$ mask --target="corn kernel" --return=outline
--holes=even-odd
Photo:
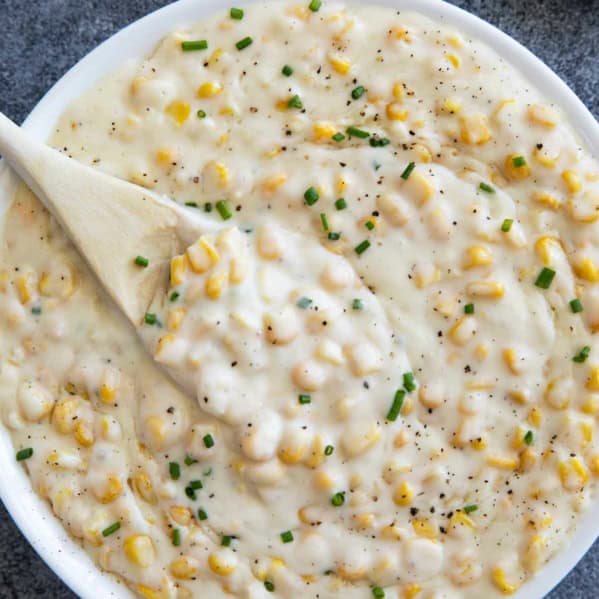
[[[173,257],[171,261],[170,272],[170,282],[171,286],[177,286],[183,283],[185,279],[188,267],[188,263],[186,255],[178,255]]]
[[[138,473],[133,477],[132,482],[133,487],[137,494],[147,502],[151,504],[156,502],[156,497],[154,493],[152,483],[149,476],[146,472],[143,471]]]
[[[461,138],[464,143],[470,145],[483,145],[491,139],[491,134],[486,116],[481,114],[474,114],[460,119],[461,133]]]
[[[218,251],[210,241],[205,236],[201,236],[199,240],[188,248],[186,252],[187,259],[192,269],[196,273],[201,274],[205,272],[220,261],[220,255]]]
[[[510,583],[507,578],[505,571],[501,567],[497,567],[492,570],[492,577],[495,584],[500,591],[505,594],[508,595],[515,593],[519,586],[515,583]]]
[[[348,60],[338,55],[329,55],[328,60],[330,64],[337,73],[344,75],[350,71],[351,67],[351,62]]]
[[[393,499],[396,505],[403,506],[407,506],[411,504],[413,500],[414,495],[413,490],[411,486],[407,481],[403,481],[396,489],[393,495]]]
[[[114,501],[123,494],[123,485],[119,477],[114,474],[110,474],[103,483],[102,487],[95,492],[97,499],[102,503],[106,504]]]
[[[493,262],[492,252],[487,248],[483,246],[470,246],[466,251],[464,261],[464,268],[469,269],[491,265]]]
[[[189,103],[179,100],[175,100],[169,103],[165,109],[165,111],[178,125],[182,125],[188,118],[190,114],[191,110]]]
[[[558,121],[557,115],[555,113],[551,108],[545,105],[534,104],[529,107],[527,112],[529,120],[532,124],[543,126],[547,128],[553,128],[557,125]]]
[[[94,443],[94,436],[93,432],[90,427],[86,422],[82,420],[78,420],[75,426],[74,432],[74,436],[77,442],[84,447],[91,447]]]
[[[434,524],[430,519],[422,518],[416,518],[412,520],[412,527],[414,531],[418,536],[432,539],[437,537],[437,530]]]
[[[589,478],[588,470],[579,457],[575,456],[570,458],[566,461],[560,462],[558,469],[563,488],[570,491],[577,491],[587,483]]]
[[[16,279],[15,284],[20,302],[24,305],[30,302],[32,298],[31,284],[30,280],[31,276],[27,274],[25,275],[19,275]]]
[[[505,292],[504,285],[498,282],[488,281],[476,281],[468,284],[466,288],[467,294],[473,297],[488,298],[499,298],[503,297]]]
[[[519,460],[517,458],[513,458],[505,456],[493,455],[487,456],[486,462],[489,466],[494,467],[500,469],[510,470],[514,470],[518,468],[519,464]]]
[[[581,279],[594,283],[599,281],[599,269],[590,257],[583,257],[572,264],[573,272]]]
[[[575,172],[571,170],[567,170],[562,173],[561,178],[565,183],[567,188],[571,193],[575,193],[579,192],[582,188],[582,183],[579,175]]]
[[[149,536],[141,534],[137,534],[128,538],[125,542],[123,547],[125,554],[130,561],[132,563],[143,568],[149,567],[155,561],[155,551],[153,541]]]
[[[392,102],[386,105],[386,114],[389,119],[393,121],[406,121],[409,115],[409,112],[403,108],[398,102]]]
[[[470,316],[464,316],[457,321],[450,329],[448,333],[449,338],[457,345],[462,346],[472,339],[476,332],[476,320]]]
[[[206,82],[200,86],[197,90],[197,96],[201,98],[210,98],[214,97],[218,95],[222,92],[222,87],[220,83],[214,81],[212,82]]]
[[[520,181],[526,178],[530,175],[531,171],[530,167],[526,161],[520,166],[516,166],[515,162],[516,162],[523,157],[514,153],[505,158],[504,168],[506,176],[512,180],[516,181]]]
[[[533,151],[533,159],[538,163],[545,167],[550,169],[555,168],[559,155],[558,153],[554,153],[544,148],[540,148],[536,147]]]
[[[208,298],[212,300],[217,300],[221,295],[226,283],[228,276],[224,271],[218,271],[209,276],[205,284],[205,292]]]

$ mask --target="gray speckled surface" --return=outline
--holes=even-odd
[[[24,0],[0,0],[0,110],[20,123],[47,90],[65,71],[99,43],[127,24],[167,3],[156,0],[40,0],[34,3]],[[597,118],[599,114],[599,0],[453,0],[454,4],[473,12],[497,26],[525,45],[541,58],[569,84]],[[63,599],[74,597],[36,555],[0,504],[0,598],[21,599],[33,597]],[[596,544],[576,568],[546,599],[596,599],[599,595],[599,543]]]

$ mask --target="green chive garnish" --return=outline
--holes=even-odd
[[[351,97],[355,100],[357,100],[363,96],[366,91],[366,89],[361,85],[360,85],[353,89],[351,93]]]
[[[253,43],[253,39],[252,38],[248,36],[248,37],[244,38],[236,43],[236,46],[239,51],[242,51]]]
[[[195,202],[185,202],[185,206],[189,207],[198,208],[198,204]]]
[[[242,20],[244,16],[244,12],[242,9],[236,8],[231,8],[230,11],[230,15],[231,19],[238,20]]]
[[[329,232],[328,235],[328,239],[332,241],[336,241],[340,239],[341,235],[341,233],[337,232]]]
[[[177,300],[180,296],[180,292],[178,291],[174,291],[170,294],[169,299],[171,303],[176,302]]]
[[[143,256],[139,255],[134,259],[135,264],[141,267],[146,268],[149,264],[149,259]]]
[[[219,200],[216,204],[216,208],[220,215],[223,220],[227,220],[231,218],[232,214],[228,204],[227,200]]]
[[[410,176],[415,167],[416,166],[414,162],[410,162],[403,172],[402,171],[401,177],[402,179],[407,180]]]
[[[158,321],[157,315],[154,313],[146,313],[144,317],[144,320],[145,324],[151,325],[155,325]]]
[[[288,77],[292,75],[293,73],[293,69],[291,66],[287,65],[285,65],[282,69],[282,74]]]
[[[543,289],[548,289],[550,286],[555,276],[556,272],[550,268],[544,267],[539,274],[535,282],[535,285]]]
[[[170,462],[169,465],[169,473],[172,480],[176,480],[180,479],[181,471],[179,463],[175,462]]]
[[[265,580],[264,582],[264,586],[267,591],[270,592],[274,592],[275,588],[275,586],[273,582],[269,580]]]
[[[392,404],[387,414],[386,419],[389,421],[395,421],[399,414],[405,398],[406,392],[402,389],[398,389],[395,394]]]
[[[358,311],[363,309],[363,302],[362,300],[358,298],[354,298],[351,305],[352,309]]]
[[[303,104],[299,95],[295,95],[289,100],[288,105],[289,108],[303,109]]]
[[[102,531],[102,535],[103,537],[107,537],[111,535],[120,529],[121,525],[120,522],[117,521],[103,530]]]
[[[198,462],[199,461],[189,455],[186,455],[184,462],[187,466],[190,466]]]
[[[207,114],[203,109],[199,109],[196,114],[198,118],[202,119],[206,118]]]
[[[211,434],[206,434],[203,438],[203,442],[206,448],[211,448],[213,447],[215,443],[213,438]]]
[[[478,505],[474,504],[470,504],[472,505],[468,505],[463,508],[463,511],[467,514],[471,513],[477,510],[478,510]]]
[[[304,198],[307,204],[310,206],[314,205],[319,199],[319,194],[317,190],[313,187],[311,187],[306,190],[304,194]]]
[[[576,298],[570,301],[569,304],[573,313],[579,313],[583,311],[583,306],[580,300]]]
[[[408,393],[414,391],[416,388],[415,378],[413,372],[407,372],[403,374],[403,384],[404,388]]]
[[[203,488],[203,484],[201,480],[192,480],[191,482],[190,480],[188,487],[194,490],[200,490]]]
[[[335,201],[335,206],[337,210],[343,210],[347,208],[347,204],[344,198],[340,198]]]
[[[321,224],[324,231],[328,231],[329,230],[329,226],[327,217],[325,213],[321,213],[320,216]]]
[[[345,501],[345,493],[343,492],[336,492],[331,498],[331,504],[336,507],[339,507],[343,505]]]
[[[207,520],[208,518],[208,516],[205,510],[201,508],[199,509],[198,510],[198,519],[201,521]]]
[[[181,42],[181,47],[183,51],[191,51],[204,50],[208,48],[208,44],[207,40],[196,40],[192,41],[185,41]]]
[[[34,452],[33,448],[26,448],[19,450],[16,454],[16,460],[19,461],[27,460],[27,459],[31,458]]]
[[[495,193],[495,189],[486,183],[482,182],[479,184],[479,188],[483,191],[484,191],[488,193]]]
[[[39,315],[42,313],[42,309],[40,306],[36,306],[31,308],[31,313],[34,315]]]
[[[231,536],[227,535],[223,535],[221,541],[221,546],[229,547],[231,544],[232,540]]]
[[[341,141],[345,140],[345,135],[339,132],[336,132],[332,137],[333,140],[338,143],[343,142]]]
[[[368,230],[372,231],[373,230],[375,226],[373,222],[371,220],[367,220],[369,221],[366,221],[365,226]]]
[[[321,0],[311,0],[310,4],[309,5],[309,9],[313,12],[318,12],[321,7],[322,3]]]
[[[372,588],[372,596],[376,599],[384,599],[385,595],[385,593],[384,589],[378,586],[376,586]]]
[[[584,363],[590,354],[591,348],[590,346],[584,346],[579,352],[578,354],[573,357],[573,361],[577,363]]]
[[[354,249],[357,255],[360,255],[366,251],[370,246],[371,245],[369,240],[364,240],[355,247]]]
[[[509,232],[513,223],[513,219],[504,219],[504,220],[501,226],[501,231],[506,233]]]
[[[365,139],[369,137],[370,137],[370,133],[366,131],[360,129],[353,126],[351,126],[346,129],[346,133],[350,136],[356,137],[361,139]]]
[[[533,444],[534,439],[534,435],[532,430],[530,430],[524,435],[523,439],[525,443],[529,446]]]
[[[324,450],[324,454],[327,456],[329,456],[333,454],[334,450],[334,446],[330,445],[327,445]]]
[[[474,304],[470,303],[464,306],[464,313],[467,314],[474,314],[475,310],[475,308]]]
[[[512,165],[517,168],[520,168],[527,165],[525,158],[522,156],[516,156],[512,158]]]
[[[211,212],[213,207],[211,202],[206,202],[204,205],[204,211],[207,213]]]
[[[370,138],[369,143],[371,147],[384,147],[390,144],[391,142],[389,138],[383,137],[385,138],[380,138],[375,135]],[[375,170],[379,170],[377,169],[381,167],[378,164],[378,168],[376,167],[375,166]]]
[[[300,308],[303,309],[308,309],[310,305],[311,305],[313,300],[305,296],[303,296],[298,300],[296,305]]]
[[[298,402],[301,404],[307,404],[311,403],[311,396],[308,394],[300,394],[298,397]]]
[[[181,537],[180,530],[178,529],[173,529],[172,534],[172,544],[175,546],[180,546],[181,542]]]
[[[290,531],[285,531],[280,534],[280,537],[283,543],[289,543],[293,541],[294,539],[293,533]]]
[[[194,489],[189,486],[185,488],[185,493],[187,497],[194,501],[198,498],[197,497]]]

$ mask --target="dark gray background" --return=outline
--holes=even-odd
[[[20,123],[52,84],[69,68],[99,43],[130,22],[167,3],[156,0],[75,0],[0,0],[0,111]],[[455,4],[480,16],[514,37],[541,58],[569,84],[597,118],[599,114],[599,0],[452,0]],[[0,598],[21,599],[33,597],[62,599],[74,597],[36,555],[14,525],[0,503]],[[546,599],[597,599],[599,595],[599,542],[570,574]]]

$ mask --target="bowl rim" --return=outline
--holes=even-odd
[[[8,431],[0,425],[0,498],[15,523],[37,553],[54,572],[71,590],[84,599],[92,599],[99,596],[125,598],[134,596],[118,578],[101,571],[77,542],[69,536],[46,502],[33,491],[28,477],[14,459],[14,450]],[[178,0],[143,17],[120,30],[87,54],[61,77],[37,104],[23,123],[23,127],[33,136],[41,140],[46,140],[58,118],[68,104],[125,61],[147,55],[166,33],[223,9],[222,0]],[[587,108],[568,86],[543,62],[518,42],[492,25],[458,7],[441,0],[362,0],[361,4],[370,4],[417,12],[433,19],[456,27],[462,32],[484,42],[515,68],[549,100],[559,106],[592,155],[599,156],[599,125]],[[599,501],[577,523],[575,532],[552,559],[514,595],[514,599],[541,599],[574,568],[599,535]],[[0,162],[0,221],[10,201],[1,198],[10,198],[16,184],[16,177]],[[235,0],[238,6],[264,2],[253,0]],[[349,5],[357,2],[348,0]]]

